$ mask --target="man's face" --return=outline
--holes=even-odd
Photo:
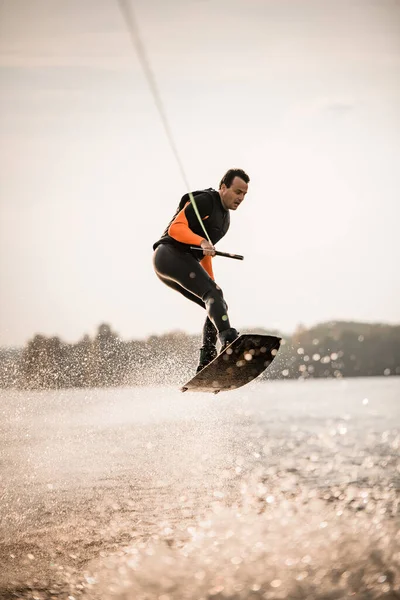
[[[237,176],[233,180],[231,185],[229,188],[223,183],[220,189],[220,194],[222,203],[225,209],[230,210],[236,210],[241,203],[243,201],[248,189],[248,184],[243,180]]]

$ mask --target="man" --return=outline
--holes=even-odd
[[[244,199],[248,189],[249,177],[242,169],[229,169],[222,179],[218,191],[211,188],[202,191],[192,192],[202,222],[211,241],[206,240],[205,233],[188,194],[184,195],[173,218],[161,238],[153,246],[155,251],[153,261],[155,272],[161,281],[187,298],[206,309],[208,315],[203,328],[203,338],[197,373],[217,356],[216,344],[218,335],[222,350],[239,336],[238,332],[230,326],[226,305],[221,288],[215,283],[212,265],[212,258],[215,254],[215,244],[228,232],[230,221],[230,210],[236,210]],[[196,246],[204,250],[192,250],[190,246]]]

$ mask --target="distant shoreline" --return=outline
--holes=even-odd
[[[93,338],[86,335],[75,344],[68,344],[56,337],[48,337],[38,334],[22,348],[0,348],[0,389],[48,389],[99,388],[133,386],[164,385],[167,378],[170,385],[177,384],[192,374],[197,363],[201,337],[178,332],[172,332],[158,336],[153,335],[145,340],[124,341],[106,324],[102,324]],[[259,333],[271,333],[279,335],[283,338],[281,349],[269,369],[262,375],[262,379],[295,379],[364,377],[400,375],[400,326],[353,322],[327,322],[308,329],[300,325],[290,337],[279,332],[256,328]]]

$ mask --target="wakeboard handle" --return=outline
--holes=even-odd
[[[244,260],[244,256],[235,254],[222,252],[218,251],[215,250],[215,255],[239,260]],[[193,250],[202,251],[203,253],[203,248],[195,246],[190,246],[190,249]]]

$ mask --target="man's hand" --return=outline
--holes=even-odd
[[[215,256],[215,249],[213,245],[207,240],[203,239],[200,245],[203,250],[204,257],[205,256]]]

